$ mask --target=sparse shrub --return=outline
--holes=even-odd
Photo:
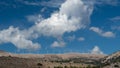
[[[70,68],[79,68],[75,66],[74,66],[70,66]]]
[[[10,54],[8,57],[12,57]]]
[[[92,68],[89,64],[86,68]]]
[[[84,68],[80,66],[79,68]]]
[[[69,68],[66,66],[64,66],[64,68]]]
[[[37,66],[43,66],[43,64],[39,63],[37,63]]]
[[[114,65],[114,67],[119,67],[119,65]]]
[[[94,67],[90,67],[93,68],[101,68],[103,66],[92,66]]]

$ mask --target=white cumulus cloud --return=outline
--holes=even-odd
[[[64,47],[65,46],[65,42],[61,41],[54,41],[52,45],[51,46],[52,48],[59,47]]]
[[[27,17],[29,21],[33,21],[36,23],[33,26],[27,29],[20,30],[17,28],[11,27],[7,29],[1,30],[0,33],[0,40],[1,44],[4,43],[10,43],[14,44],[17,48],[24,49],[38,49],[40,48],[40,44],[36,43],[34,43],[33,44],[32,39],[35,39],[42,36],[51,36],[56,38],[60,37],[65,33],[73,32],[74,31],[85,28],[85,27],[90,24],[89,23],[90,16],[92,13],[93,9],[93,5],[91,4],[85,4],[84,1],[80,0],[67,0],[62,4],[61,5],[61,6],[58,11],[57,11],[53,13],[52,13],[50,17],[46,19],[40,18],[42,17],[38,15],[38,17],[34,16],[29,16]],[[58,40],[56,41],[51,45],[54,47],[60,47],[58,46],[62,47],[66,45],[65,44],[63,40],[62,42]]]
[[[34,31],[38,32],[38,33],[43,35],[46,36],[60,36],[64,34],[65,32],[69,32],[78,30],[79,29],[87,27],[85,26],[89,24],[89,19],[93,9],[91,6],[84,4],[84,2],[80,0],[66,0],[66,2],[62,4],[58,12],[53,13],[50,17],[50,18],[45,19],[42,21],[38,23],[34,26],[32,27]]]
[[[91,50],[91,54],[105,54],[98,48],[100,47],[96,46]]]
[[[40,48],[40,44],[36,43],[33,43],[30,39],[29,41],[26,37],[25,39],[24,33],[23,35],[22,32],[17,28],[15,28],[11,26],[12,27],[7,28],[9,29],[5,29],[1,31],[0,32],[0,41],[1,45],[3,43],[10,43],[14,44],[17,48],[22,49],[28,49],[35,50]]]
[[[58,38],[56,37],[61,37],[63,34],[67,32],[67,33],[75,31],[86,27],[89,23],[90,15],[91,15],[93,10],[93,6],[89,5],[91,4],[86,4],[81,0],[66,0],[62,5],[61,3],[61,8],[60,6],[59,11],[57,11],[53,13],[52,13],[50,17],[39,22],[30,28],[29,30],[33,32],[34,33],[30,33],[32,34],[37,33],[38,37],[42,35],[45,36],[50,36],[54,37]]]
[[[92,27],[89,29],[95,32],[104,37],[115,37],[115,34],[113,32],[109,31],[106,32],[97,27]]]

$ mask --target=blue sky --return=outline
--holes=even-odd
[[[105,0],[107,1],[101,0],[10,0],[12,1],[6,0],[0,0],[0,50],[3,50],[14,53],[38,53],[42,54],[51,53],[59,53],[76,52],[83,53],[104,54],[110,54],[116,51],[120,50],[120,1],[118,0]]]

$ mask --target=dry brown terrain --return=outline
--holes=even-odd
[[[110,67],[114,68],[115,64],[117,66],[118,64],[118,67],[120,63],[118,62],[116,63],[112,61],[109,60],[114,59],[118,59],[116,60],[120,59],[120,52],[115,53],[109,56],[97,54],[86,54],[74,53],[58,54],[14,54],[2,51],[0,51],[0,68],[102,68],[99,66],[104,66],[104,68],[110,68]]]

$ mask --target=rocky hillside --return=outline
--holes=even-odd
[[[105,58],[102,59],[101,63],[103,64],[104,68],[120,68],[120,51],[117,52],[105,57]]]
[[[85,54],[75,53],[59,54],[44,54],[46,55],[42,54],[43,55],[37,54],[14,54],[3,51],[0,51],[0,68],[120,68],[120,51],[110,55],[109,56],[97,54]]]

